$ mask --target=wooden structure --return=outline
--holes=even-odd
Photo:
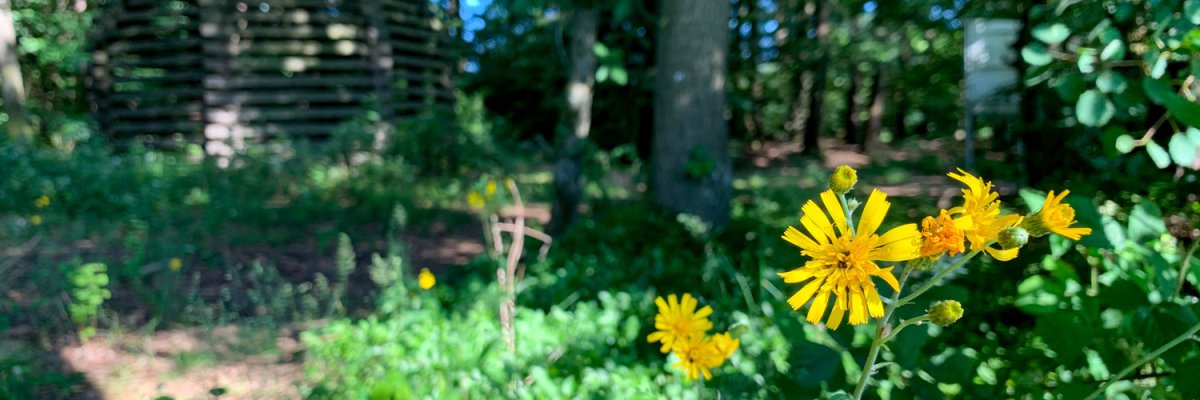
[[[385,121],[395,122],[434,108],[450,108],[453,98],[450,76],[453,64],[442,49],[444,35],[428,0],[118,0],[109,3],[98,18],[90,76],[93,106],[103,131],[111,137],[183,135],[185,139],[205,142],[209,154],[229,154],[247,141],[282,135],[305,137],[325,137],[348,119],[376,110]]]

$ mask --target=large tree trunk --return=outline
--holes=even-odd
[[[5,109],[9,119],[6,126],[11,138],[23,140],[30,140],[33,132],[28,119],[25,108],[26,95],[16,45],[15,29],[10,0],[0,0],[0,75]]]
[[[591,126],[591,115],[597,58],[594,51],[597,35],[598,13],[595,8],[581,7],[576,9],[570,22],[570,64],[566,92],[569,114],[566,119],[569,126],[567,130],[560,130],[558,137],[558,159],[554,171],[556,199],[553,209],[553,231],[560,232],[572,223],[575,218],[582,193],[580,179],[581,171],[581,158]]]
[[[820,152],[818,140],[823,131],[824,116],[823,111],[827,73],[828,54],[826,49],[828,36],[831,30],[829,20],[830,6],[819,1],[814,4],[819,9],[815,11],[816,21],[816,37],[815,50],[818,54],[815,64],[815,69],[808,78],[811,82],[807,88],[807,114],[804,120],[804,128],[803,149],[801,154],[808,156],[818,156]],[[803,77],[798,77],[800,87],[803,87]]]
[[[652,173],[653,197],[658,204],[673,212],[694,214],[715,227],[723,226],[729,219],[731,189],[731,172],[727,126],[724,119],[725,107],[726,56],[729,12],[728,2],[723,0],[663,0],[662,13],[666,21],[659,35],[657,54],[658,68],[656,82]]]

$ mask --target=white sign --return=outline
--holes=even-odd
[[[964,70],[964,92],[968,110],[978,113],[1016,114],[1019,97],[1014,89],[1018,87],[1020,77],[1014,64],[1019,58],[1014,45],[1018,38],[1021,25],[1018,20],[1004,19],[967,19],[965,23]]]

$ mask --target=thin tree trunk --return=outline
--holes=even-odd
[[[673,212],[693,214],[717,228],[728,223],[732,188],[727,126],[724,120],[726,57],[729,11],[728,2],[723,0],[663,0],[662,12],[665,22],[659,36],[655,101],[655,130],[652,172],[653,195],[657,204]]]
[[[16,44],[15,28],[10,0],[0,0],[0,74],[5,110],[9,118],[6,126],[11,138],[22,140],[31,140],[33,133],[25,108],[26,97]]]
[[[553,231],[560,232],[572,223],[575,218],[582,193],[580,180],[582,152],[586,146],[586,141],[590,133],[594,83],[597,60],[594,50],[597,35],[598,13],[595,8],[582,7],[575,9],[570,23],[570,63],[566,91],[569,113],[566,120],[570,127],[565,132],[561,131],[558,138],[558,159],[554,170],[556,202],[553,208]]]
[[[871,104],[869,110],[869,116],[863,144],[864,150],[869,153],[878,150],[879,144],[881,144],[880,134],[882,129],[886,103],[886,93],[887,75],[884,64],[877,64],[873,80],[871,92]]]
[[[758,0],[749,0],[747,18],[750,29],[749,42],[749,50],[750,54],[749,69],[751,76],[750,99],[750,106],[748,110],[748,125],[752,128],[747,131],[749,137],[756,137],[762,133],[763,125],[760,105],[763,100],[763,83],[757,68],[760,62],[761,50],[759,43],[761,36],[759,24],[759,13]]]
[[[804,134],[802,155],[818,156],[820,152],[818,140],[823,131],[823,122],[824,118],[823,111],[827,73],[828,55],[826,45],[831,28],[829,21],[830,6],[820,2],[816,2],[815,7],[819,9],[814,14],[816,18],[816,42],[814,46],[818,55],[815,64],[815,69],[810,77],[811,84],[807,94],[807,106],[808,110],[804,125]]]
[[[898,40],[898,45],[900,48],[899,56],[897,60],[897,68],[895,77],[891,83],[892,100],[894,109],[893,114],[893,133],[892,137],[893,143],[898,142],[903,139],[908,135],[906,124],[906,119],[908,108],[908,98],[905,92],[904,81],[902,77],[906,76],[909,58],[911,57],[911,49],[908,39],[902,33]]]
[[[858,129],[858,105],[856,97],[859,87],[860,74],[858,68],[857,63],[851,61],[848,72],[850,76],[849,84],[845,93],[846,102],[843,117],[843,121],[844,139],[847,144],[861,144]]]

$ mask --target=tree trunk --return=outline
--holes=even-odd
[[[826,49],[828,36],[831,30],[829,19],[830,6],[821,2],[816,2],[815,7],[819,8],[814,14],[816,18],[816,42],[814,47],[817,54],[815,68],[810,77],[811,83],[807,92],[807,113],[804,124],[804,134],[802,154],[808,156],[818,156],[820,152],[818,140],[823,131],[823,122],[824,118],[823,111],[827,73],[828,54]],[[801,86],[804,82],[798,82]]]
[[[908,98],[904,90],[903,79],[906,75],[909,59],[911,56],[911,49],[907,36],[900,36],[898,42],[900,49],[895,77],[892,82],[893,112],[893,143],[897,143],[908,135],[906,124],[906,119],[908,108]]]
[[[749,137],[756,138],[763,131],[763,124],[760,106],[763,100],[763,85],[761,77],[757,69],[762,54],[759,42],[761,37],[759,23],[759,13],[758,0],[752,0],[748,3],[748,24],[750,28],[749,41],[749,69],[751,76],[750,99],[750,106],[748,110],[748,126],[752,127],[747,132]]]
[[[723,0],[663,0],[661,13],[665,20],[658,42],[654,124],[655,130],[652,172],[653,195],[657,204],[673,212],[694,214],[716,228],[728,223],[732,188],[727,126],[724,120],[726,57],[729,11],[728,2]]]
[[[566,92],[569,116],[565,119],[569,125],[567,130],[559,130],[558,141],[558,159],[554,170],[556,201],[552,211],[553,221],[552,231],[560,232],[572,223],[575,218],[582,193],[580,178],[582,153],[586,146],[586,141],[590,133],[593,92],[597,59],[594,49],[597,35],[598,13],[595,8],[581,7],[576,9],[570,22],[570,62]]]
[[[33,132],[25,108],[26,95],[16,45],[15,29],[10,0],[0,0],[0,74],[5,110],[9,117],[6,126],[11,138],[22,140],[31,140]]]
[[[886,92],[887,75],[884,70],[885,66],[882,64],[877,64],[873,80],[871,92],[871,104],[869,110],[869,117],[863,143],[864,150],[869,153],[877,150],[881,143],[880,134],[882,127],[886,104]]]
[[[856,96],[859,89],[859,85],[860,75],[857,63],[851,61],[848,72],[850,76],[848,88],[845,93],[846,102],[843,117],[843,121],[844,139],[847,144],[861,144],[858,129],[858,107]]]

